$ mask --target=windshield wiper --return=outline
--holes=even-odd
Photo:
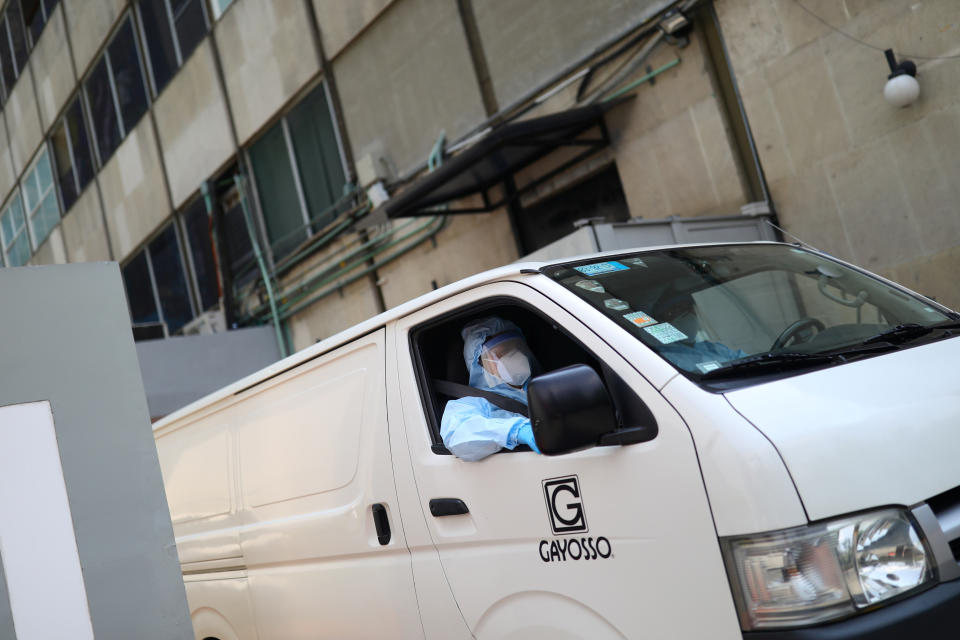
[[[936,330],[947,330],[960,328],[960,323],[951,321],[932,325],[922,325],[914,323],[901,324],[877,334],[862,341],[860,345],[867,345],[882,342],[886,342],[892,344],[903,344],[931,333]]]
[[[760,375],[801,368],[814,367],[820,365],[843,362],[843,358],[835,354],[814,354],[791,352],[784,352],[774,353],[768,352],[728,363],[721,367],[708,372],[701,375],[701,379],[714,379],[744,375]]]

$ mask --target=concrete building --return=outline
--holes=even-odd
[[[0,255],[5,265],[115,260],[121,263],[137,336],[158,337],[277,322],[284,349],[297,349],[433,288],[530,253],[574,230],[575,220],[594,217],[610,221],[775,212],[786,231],[821,249],[893,277],[950,305],[960,306],[952,272],[960,265],[960,225],[957,147],[960,139],[958,28],[952,0],[595,0],[8,0],[0,13],[3,121],[0,133]],[[917,58],[922,96],[910,107],[894,110],[881,96],[888,71],[882,49]]]

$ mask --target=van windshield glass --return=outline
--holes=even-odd
[[[543,272],[604,313],[690,378],[705,381],[741,379],[798,373],[952,336],[960,316],[817,253],[789,245],[745,244],[653,250],[546,267]]]

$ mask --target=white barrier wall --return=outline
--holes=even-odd
[[[11,612],[18,638],[72,638],[86,640],[94,637],[57,444],[53,416],[48,402],[37,402],[0,407],[0,515],[0,551],[8,589]]]

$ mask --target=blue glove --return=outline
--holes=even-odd
[[[537,453],[541,453],[536,444],[531,423],[528,421],[521,426],[517,433],[516,439],[519,444],[524,444]]]

